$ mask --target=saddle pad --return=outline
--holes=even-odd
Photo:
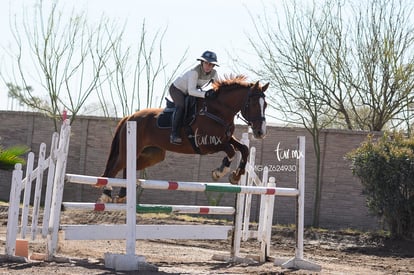
[[[172,116],[174,112],[169,111],[167,112],[164,111],[158,116],[157,121],[157,127],[165,129],[173,127],[172,126]]]
[[[174,103],[167,98],[165,98],[166,100],[166,106],[162,113],[158,116],[157,121],[157,127],[160,128],[165,129],[172,128],[172,114],[173,116],[175,110]],[[185,100],[185,111],[183,121],[183,126],[190,125],[192,124],[195,118],[196,107],[196,98],[192,96],[187,96]]]

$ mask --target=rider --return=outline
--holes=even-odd
[[[200,88],[209,83],[218,79],[217,72],[213,67],[218,66],[217,57],[215,53],[211,51],[205,51],[197,60],[201,62],[195,67],[176,79],[171,85],[169,89],[169,93],[175,104],[176,109],[173,115],[172,130],[170,138],[170,142],[174,144],[181,144],[182,140],[179,133],[184,112],[185,98],[187,95],[204,98],[214,98],[218,95],[213,90],[203,91]]]

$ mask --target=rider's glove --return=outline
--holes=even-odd
[[[216,92],[212,89],[211,89],[205,92],[205,98],[211,99],[215,99],[217,96],[218,95],[217,92]]]

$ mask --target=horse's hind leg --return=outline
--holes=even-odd
[[[103,189],[101,196],[98,198],[97,202],[100,203],[107,203],[112,202],[112,187],[108,186],[104,186]]]
[[[112,200],[113,203],[126,203],[126,189],[125,187],[121,187],[117,196],[115,196]],[[126,168],[124,168],[123,171],[123,179],[126,179]]]
[[[137,170],[142,170],[148,167],[150,167],[164,160],[166,152],[162,149],[157,147],[147,147],[142,151],[137,159]],[[116,203],[126,203],[126,196],[127,192],[125,187],[121,187],[117,196],[113,198],[113,202]],[[123,172],[123,177],[125,180],[126,176],[126,169],[124,169]]]
[[[113,202],[112,194],[112,190],[113,190],[112,186],[105,186],[102,188],[103,190],[101,195],[96,202],[99,203],[109,203]],[[108,172],[106,170],[102,176],[103,177],[113,178],[119,173],[117,172],[123,168],[120,168],[118,164],[117,164],[115,168],[112,170]]]

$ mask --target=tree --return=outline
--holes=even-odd
[[[262,65],[260,69],[249,68],[254,73],[271,82],[271,87],[278,92],[271,96],[269,105],[283,114],[285,122],[302,125],[311,133],[316,159],[316,178],[313,213],[313,225],[318,227],[321,190],[321,159],[320,136],[321,130],[331,123],[334,117],[330,108],[323,103],[323,97],[324,91],[315,79],[314,68],[319,68],[323,62],[323,58],[321,54],[319,41],[325,28],[323,25],[328,23],[323,19],[319,19],[317,7],[306,11],[302,10],[294,2],[291,6],[285,5],[285,16],[283,26],[281,21],[276,22],[276,30],[272,29],[273,23],[266,17],[262,22],[255,22],[259,44],[255,38],[249,37],[250,43],[259,57]],[[328,78],[327,74],[319,77]]]
[[[252,72],[272,83],[271,87],[276,91],[270,99],[270,105],[284,115],[285,121],[306,127],[312,136],[317,164],[317,173],[313,214],[313,225],[318,227],[320,200],[323,176],[320,175],[320,148],[319,144],[320,132],[323,128],[335,127],[378,131],[401,118],[401,113],[413,104],[414,59],[412,53],[414,37],[414,31],[409,23],[412,7],[411,2],[399,1],[373,0],[366,2],[360,2],[355,6],[341,1],[329,0],[319,4],[306,5],[293,0],[284,2],[284,16],[280,16],[275,12],[276,23],[271,21],[269,16],[262,18],[252,17],[256,30],[256,37],[249,37],[250,44],[261,62],[261,69],[256,69],[246,65]]]
[[[73,11],[67,23],[58,8],[58,2],[54,1],[49,8],[45,5],[43,1],[39,0],[32,15],[26,13],[22,20],[23,33],[20,32],[19,24],[16,17],[9,21],[16,45],[16,51],[9,54],[15,60],[17,70],[12,72],[10,77],[2,74],[3,80],[11,87],[20,87],[16,89],[9,89],[17,92],[12,95],[26,105],[51,117],[54,121],[56,131],[63,109],[67,109],[71,114],[72,123],[91,94],[101,83],[106,62],[110,56],[111,48],[120,42],[121,36],[115,32],[116,26],[103,17],[99,23],[93,26],[89,25],[84,14],[75,14]],[[32,81],[39,85],[41,90],[37,91],[28,84]],[[110,44],[108,36],[113,37]]]
[[[35,105],[40,105],[41,99],[37,97],[30,98],[30,101],[26,100],[26,99],[23,94],[23,88],[19,86],[17,86],[11,83],[6,83],[6,85],[8,89],[8,98],[12,100],[11,101],[12,108],[13,110],[13,103],[15,100],[19,107],[20,106],[26,106],[30,108],[32,102],[36,102],[37,104]],[[28,92],[30,95],[32,91],[32,87],[28,86],[24,88],[29,91]]]
[[[347,128],[354,129],[367,129],[373,131],[381,131],[391,122],[397,122],[401,117],[401,113],[414,102],[414,57],[412,53],[414,46],[414,31],[412,27],[411,17],[413,9],[412,3],[408,1],[399,1],[373,0],[368,3],[361,2],[355,11],[354,28],[352,34],[354,43],[351,48],[347,69],[343,74],[349,88],[353,93],[351,98],[349,111],[355,118],[354,125]],[[358,111],[362,107],[368,107],[369,113],[361,118]]]
[[[159,107],[162,105],[165,94],[168,89],[171,82],[175,77],[178,71],[181,67],[186,57],[187,51],[184,52],[177,65],[171,69],[164,63],[163,54],[163,38],[167,30],[157,31],[153,37],[149,39],[144,20],[136,48],[136,52],[130,45],[123,50],[123,44],[116,42],[116,37],[111,50],[111,56],[110,61],[105,64],[106,75],[108,76],[106,83],[97,87],[97,92],[100,104],[105,116],[127,116],[142,108]],[[163,91],[157,101],[156,95]],[[112,43],[112,37],[110,37],[110,43]],[[132,79],[129,83],[126,79]]]

